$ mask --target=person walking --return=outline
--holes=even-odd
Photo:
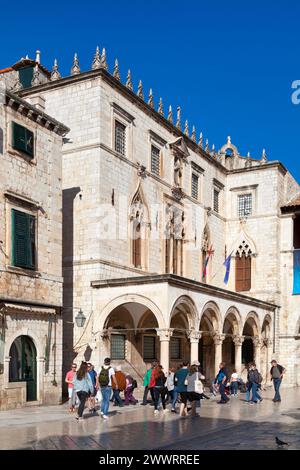
[[[164,413],[167,411],[166,406],[166,386],[165,388],[166,377],[163,371],[163,367],[161,365],[157,365],[153,371],[154,387],[153,386],[155,400],[154,405],[155,409],[154,410],[154,414],[158,414],[159,399],[161,399],[163,409]]]
[[[90,376],[91,380],[93,384],[94,390],[92,394],[91,393],[88,399],[88,403],[89,411],[92,412],[96,413],[96,407],[95,409],[96,404],[95,401],[95,397],[97,393],[96,384],[96,380],[97,374],[95,370],[94,371],[94,366],[90,363],[88,363],[88,372]]]
[[[74,389],[74,385],[73,382],[76,375],[77,365],[76,363],[72,363],[71,369],[67,372],[65,379],[65,381],[68,385],[69,412],[73,412],[75,411],[76,401],[76,393]]]
[[[227,371],[225,362],[221,362],[219,366],[219,371],[215,379],[215,383],[217,383],[219,388],[219,391],[221,396],[221,400],[216,403],[221,404],[225,404],[229,402],[229,398],[227,396],[225,392],[228,379],[228,373]]]
[[[194,361],[194,363],[190,366],[189,371],[187,377],[187,397],[190,403],[191,403],[191,407],[190,416],[193,417],[197,416],[196,412],[196,408],[197,404],[201,407],[201,399],[203,391],[203,386],[201,382],[205,378],[199,371],[199,365],[198,361]]]
[[[273,402],[281,402],[281,397],[279,391],[283,377],[283,375],[286,371],[286,369],[282,366],[278,364],[276,360],[272,360],[271,362],[270,377],[274,387],[275,395],[273,399]]]
[[[174,377],[175,373],[174,368],[170,368],[168,374],[166,382],[166,386],[168,391],[168,400],[173,404],[174,397],[175,393],[174,388],[175,388],[174,381]]]
[[[249,367],[247,377],[247,388],[246,399],[247,403],[251,404],[255,404],[261,401],[263,401],[262,400],[258,393],[258,388],[260,381],[260,375],[258,371],[254,362],[253,362],[249,364]],[[250,401],[250,392],[252,392],[252,396]]]
[[[135,381],[131,375],[127,375],[126,378],[125,398],[125,405],[127,406],[131,403],[134,405],[138,404],[137,403],[137,401],[133,395],[134,386],[136,381]]]
[[[118,388],[116,388],[116,386],[115,382],[112,383],[113,391],[113,396],[114,406],[116,406],[123,407],[124,405],[122,400],[120,396],[120,391],[125,391],[126,387],[126,378],[125,374],[121,371],[121,366],[117,366],[116,369],[115,375],[116,383],[118,384]]]
[[[116,379],[114,370],[111,366],[111,359],[106,357],[97,378],[97,386],[96,384],[97,390],[100,386],[102,395],[102,400],[100,412],[103,419],[108,419],[108,415],[110,399],[112,391],[112,383],[118,389],[119,387]]]
[[[93,393],[94,387],[90,376],[88,372],[88,365],[86,362],[82,362],[80,367],[74,378],[73,385],[79,399],[80,403],[78,409],[78,413],[75,418],[80,422],[83,418],[83,414],[85,406],[86,401],[89,397],[89,393]]]
[[[236,369],[233,369],[233,371],[231,375],[230,381],[231,395],[233,395],[236,399],[238,395],[238,384],[239,379],[238,374]]]
[[[187,392],[187,382],[188,384],[187,377],[189,371],[188,367],[189,363],[188,361],[184,361],[182,367],[178,370],[175,372],[174,381],[175,387],[176,385],[177,392],[180,396],[180,413],[179,413],[181,417],[186,417],[187,415],[187,401],[188,397]]]
[[[150,368],[149,368],[144,376],[143,381],[143,386],[145,387],[144,392],[143,399],[141,405],[145,406],[146,404],[147,406],[147,399],[149,391],[152,399],[153,404],[155,400],[154,396],[154,392],[152,386],[150,389],[150,382],[152,373],[154,368],[158,365],[157,361],[153,361],[153,362]]]

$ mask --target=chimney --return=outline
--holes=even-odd
[[[31,97],[27,99],[27,101],[38,109],[44,112],[45,110],[45,101],[46,101],[44,97],[40,95],[36,95],[36,96]]]

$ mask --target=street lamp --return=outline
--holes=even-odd
[[[76,317],[75,318],[76,323],[77,327],[81,328],[82,327],[84,326],[86,319],[86,318],[83,313],[81,309],[81,307]]]

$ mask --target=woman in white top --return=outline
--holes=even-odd
[[[230,383],[231,389],[231,395],[234,395],[235,398],[237,398],[238,390],[238,374],[236,370],[237,369],[233,369],[233,371],[231,375]]]

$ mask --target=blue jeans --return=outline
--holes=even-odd
[[[281,399],[279,391],[282,379],[280,378],[275,378],[274,380],[273,378],[273,383],[275,392],[274,401],[281,401]]]
[[[110,386],[104,386],[106,387],[101,387],[102,396],[101,411],[104,415],[107,415],[108,413],[110,400],[112,389],[112,387]]]
[[[113,392],[113,399],[115,403],[115,405],[122,406],[123,406],[123,402],[120,396],[120,390],[116,389],[114,389]]]
[[[176,405],[178,397],[178,393],[176,389],[174,388],[173,392],[172,403],[172,409],[175,409],[176,407]]]
[[[221,397],[221,402],[227,403],[225,402],[229,401],[228,397],[226,396],[225,391],[226,388],[225,384],[221,383],[219,383],[219,390]]]
[[[247,387],[246,396],[246,401],[249,402],[250,400],[250,393],[252,390],[252,401],[255,402],[256,402],[261,399],[260,398],[257,393],[258,385],[255,383],[248,383]]]
[[[232,382],[231,387],[231,394],[236,395],[237,395],[238,389],[238,382],[236,381],[237,382]]]

